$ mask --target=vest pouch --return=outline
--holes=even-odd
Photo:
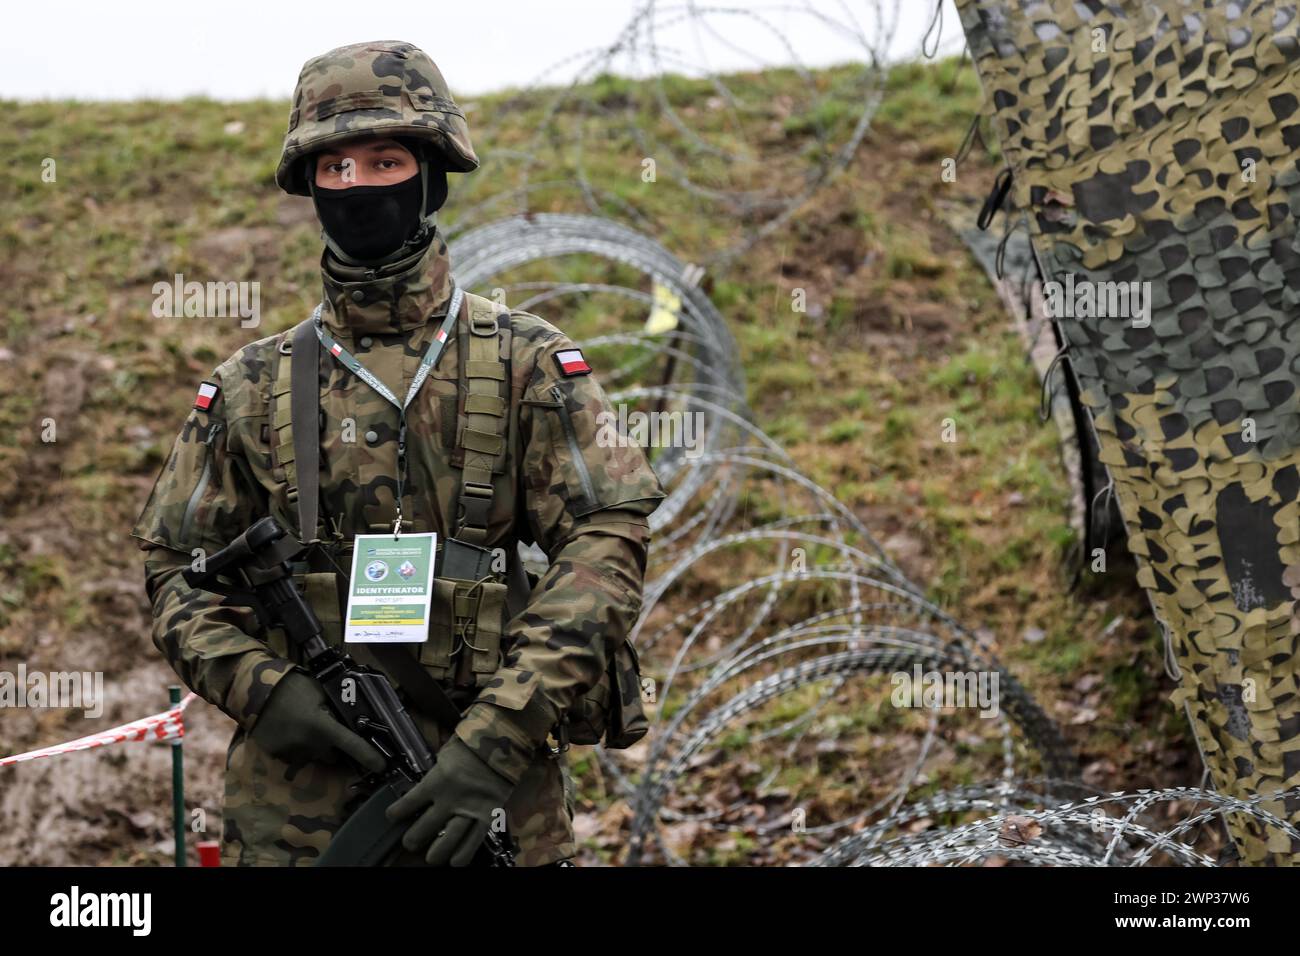
[[[303,590],[304,598],[315,614],[321,626],[323,640],[330,646],[341,646],[343,642],[343,613],[340,605],[338,575],[332,571],[310,572],[303,575]]]
[[[612,654],[601,679],[567,715],[568,739],[571,744],[592,745],[602,742],[609,749],[626,749],[641,740],[648,731],[648,719],[642,702],[639,660],[632,644],[623,640]]]
[[[500,667],[502,656],[501,648],[503,636],[508,619],[506,609],[508,585],[503,582],[489,581],[474,585],[482,595],[477,599],[477,626],[471,639],[466,639],[467,646],[465,650],[472,653],[471,666],[477,684],[481,685]]]
[[[290,653],[288,646],[288,638],[283,628],[277,627],[267,628],[261,636],[267,646],[270,653],[275,656],[297,662],[296,655]]]
[[[456,684],[481,686],[500,666],[502,637],[506,622],[506,584],[493,581],[469,581],[445,577],[435,578],[428,640],[420,648],[419,660],[436,680],[455,680]]]

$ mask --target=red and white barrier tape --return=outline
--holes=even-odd
[[[0,767],[61,754],[97,748],[123,742],[136,741],[164,741],[178,739],[184,736],[183,711],[196,696],[191,691],[177,705],[166,711],[139,719],[117,727],[64,743],[12,756],[0,758]]]

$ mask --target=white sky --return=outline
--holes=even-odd
[[[545,73],[551,83],[572,79],[578,63],[556,67],[564,58],[613,44],[643,0],[412,0],[273,2],[269,0],[120,0],[38,0],[7,5],[0,37],[0,98],[171,99],[200,94],[224,100],[290,96],[300,65],[310,57],[342,44],[373,39],[405,39],[430,52],[458,96],[535,83]],[[806,65],[862,58],[838,31],[795,9],[808,7],[843,21],[848,10],[868,36],[878,35],[877,2],[890,9],[897,0],[702,0],[717,6],[761,12]],[[682,50],[683,62],[696,63],[702,51],[711,66],[720,70],[752,68],[759,64],[728,48],[730,43],[768,65],[790,61],[789,54],[752,18],[719,15],[655,32],[660,46]],[[890,60],[915,58],[934,11],[933,0],[898,0],[899,11]],[[944,0],[941,53],[959,54],[964,42],[952,0]],[[659,0],[659,16],[666,21],[684,0]]]

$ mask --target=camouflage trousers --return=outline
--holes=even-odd
[[[344,822],[368,797],[354,788],[362,775],[350,766],[315,763],[289,764],[268,755],[241,728],[235,733],[227,752],[223,814],[222,864],[228,866],[313,866]],[[539,752],[505,806],[510,833],[518,842],[517,864],[523,866],[549,865],[575,856],[572,783],[564,753],[554,757]],[[448,738],[434,723],[416,715],[427,740],[440,746]],[[417,859],[399,859],[398,864],[423,862]]]

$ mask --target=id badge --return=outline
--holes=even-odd
[[[427,641],[433,588],[436,533],[430,533],[404,534],[395,540],[391,534],[359,535],[355,537],[344,633],[346,643],[417,643]]]

